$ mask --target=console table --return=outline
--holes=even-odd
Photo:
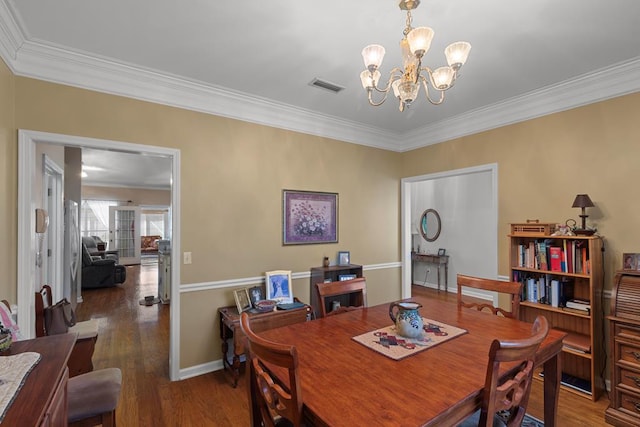
[[[240,316],[236,306],[230,306],[217,309],[220,315],[220,336],[222,344],[223,368],[231,372],[233,380],[233,387],[237,386],[239,376],[240,358],[245,352],[246,337],[242,331],[240,325]],[[311,317],[311,307],[305,304],[303,307],[286,310],[277,310],[265,313],[248,313],[251,317],[251,325],[253,332],[258,332],[283,326],[308,321]],[[229,346],[227,341],[233,337],[233,356],[231,360],[228,358]]]
[[[414,266],[416,262],[420,262],[424,263],[435,264],[437,269],[437,279],[438,293],[440,291],[441,283],[441,267],[444,266],[444,278],[445,292],[448,288],[448,265],[449,255],[426,254],[413,252],[411,254],[411,281],[413,285],[414,271]]]

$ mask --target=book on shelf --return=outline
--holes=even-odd
[[[549,268],[547,258],[547,247],[546,242],[547,241],[543,240],[537,242],[537,255],[539,264],[539,268],[542,270],[549,270]]]
[[[591,353],[591,342],[589,336],[571,331],[559,329],[567,333],[567,334],[563,340],[563,347],[575,351],[582,353],[587,354]]]
[[[575,299],[570,299],[565,303],[565,307],[568,308],[589,312],[591,308],[590,303],[591,302],[587,300]]]
[[[573,376],[562,371],[561,384],[567,387],[592,395],[591,385],[589,381],[578,377]],[[539,373],[539,377],[544,377],[544,373],[543,371]]]
[[[559,307],[560,305],[560,282],[556,279],[552,279],[551,282],[551,295],[550,302],[553,307]]]
[[[560,272],[562,271],[562,248],[555,246],[551,246],[549,249],[551,271],[555,271]]]

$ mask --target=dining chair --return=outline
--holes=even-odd
[[[241,329],[247,338],[249,351],[247,360],[249,405],[250,407],[251,425],[256,427],[263,425],[269,427],[287,425],[297,427],[302,425],[302,390],[298,374],[298,357],[296,348],[290,345],[273,342],[260,337],[252,329],[250,316],[244,311],[241,315]],[[282,368],[288,370],[288,381],[285,385],[278,381],[272,373],[271,367]]]
[[[350,280],[321,283],[316,284],[321,310],[321,316],[324,317],[337,314],[344,312],[362,308],[367,306],[366,293],[366,282],[365,278],[358,278]],[[327,304],[331,304],[333,300],[340,302],[340,307],[330,311],[327,310]]]
[[[495,315],[501,314],[505,317],[514,318],[519,318],[520,300],[522,284],[517,282],[508,282],[469,276],[457,274],[457,299],[459,307],[475,308],[479,311],[487,309]],[[469,299],[463,300],[462,287],[473,288],[483,290],[496,292],[510,295],[511,312],[487,303],[483,303],[475,301],[470,301]]]
[[[116,427],[116,410],[122,387],[122,371],[118,368],[105,368],[79,375],[69,379],[67,384],[68,418],[68,426],[73,427],[86,427],[100,425],[104,427]]]
[[[467,427],[476,426],[480,427],[503,426],[511,427],[520,426],[525,416],[533,379],[534,361],[537,349],[549,332],[549,324],[544,316],[538,316],[533,323],[531,337],[519,340],[500,340],[496,339],[492,342],[489,352],[489,358],[482,397],[482,404],[481,409],[462,422],[458,427]],[[509,364],[519,363],[505,373],[501,373],[501,363]],[[499,417],[498,413],[504,414]]]
[[[68,361],[69,375],[71,377],[93,371],[93,366],[92,359],[98,335],[98,322],[94,319],[78,322],[74,326],[69,328],[68,333],[77,333],[77,339]],[[40,291],[35,292],[35,309],[36,337],[40,337],[50,335],[46,329],[44,319],[45,315],[44,312],[45,308],[52,306],[52,295],[50,285],[43,285]]]

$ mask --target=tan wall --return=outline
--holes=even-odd
[[[605,288],[610,289],[614,271],[622,267],[622,252],[640,252],[640,233],[637,220],[640,209],[640,198],[635,196],[635,189],[640,181],[640,121],[637,117],[640,109],[640,94],[634,94],[466,137],[403,154],[402,176],[412,176],[467,167],[494,162],[498,164],[499,208],[499,275],[509,275],[508,242],[509,224],[530,219],[563,223],[570,218],[579,220],[580,209],[570,208],[577,193],[588,193],[596,207],[587,209],[587,225],[595,225],[605,239]]]
[[[131,200],[132,205],[167,206],[171,205],[171,192],[168,190],[163,190],[132,188],[104,187],[98,186],[82,186],[82,199],[108,200],[127,201]]]
[[[198,283],[261,276],[266,271],[278,269],[306,272],[313,266],[320,266],[324,255],[334,259],[338,250],[351,250],[351,262],[366,265],[399,261],[399,154],[386,151],[248,123],[25,78],[16,77],[16,128],[177,148],[181,149],[181,234],[182,250],[192,252],[193,264],[181,266],[181,284]],[[339,244],[282,246],[282,189],[339,192]],[[216,307],[233,302],[231,289],[188,293],[181,297],[182,353],[181,368],[219,359],[219,341],[214,320]],[[396,268],[391,275],[375,269],[367,278],[373,299],[400,295],[400,276]],[[304,284],[296,284],[294,292],[304,292]],[[15,209],[15,198],[10,202]]]
[[[578,210],[570,207],[576,193],[588,193],[598,207],[589,209],[590,219],[605,237],[608,288],[614,270],[621,265],[621,252],[640,252],[634,218],[639,203],[632,195],[640,174],[636,159],[640,153],[640,122],[634,118],[640,106],[640,94],[631,95],[401,154],[331,140],[20,77],[15,77],[0,63],[0,90],[16,95],[14,105],[4,95],[0,99],[0,140],[3,176],[0,186],[3,202],[0,219],[1,244],[0,266],[5,276],[4,292],[15,302],[17,198],[17,128],[178,148],[182,157],[182,250],[193,252],[193,264],[182,266],[182,284],[260,276],[272,269],[290,269],[298,273],[320,264],[323,256],[335,257],[337,250],[350,250],[353,263],[372,264],[399,261],[399,178],[496,162],[499,166],[499,273],[508,274],[507,237],[509,223],[532,218],[562,222],[568,218],[578,218]],[[281,189],[301,189],[340,193],[340,218],[339,245],[281,246]],[[232,302],[232,288],[183,294],[181,298],[181,368],[220,359],[215,308]],[[399,297],[399,269],[367,271],[370,304]],[[294,280],[294,294],[308,299],[308,280]]]
[[[15,124],[15,78],[4,62],[0,59],[0,236],[0,272],[2,272],[2,280],[0,280],[0,299],[6,299],[11,303],[17,303],[17,165],[17,134]]]

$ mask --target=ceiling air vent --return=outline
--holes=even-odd
[[[334,93],[338,93],[346,88],[343,87],[335,84],[318,78],[314,78],[309,84],[309,85],[323,89]]]

